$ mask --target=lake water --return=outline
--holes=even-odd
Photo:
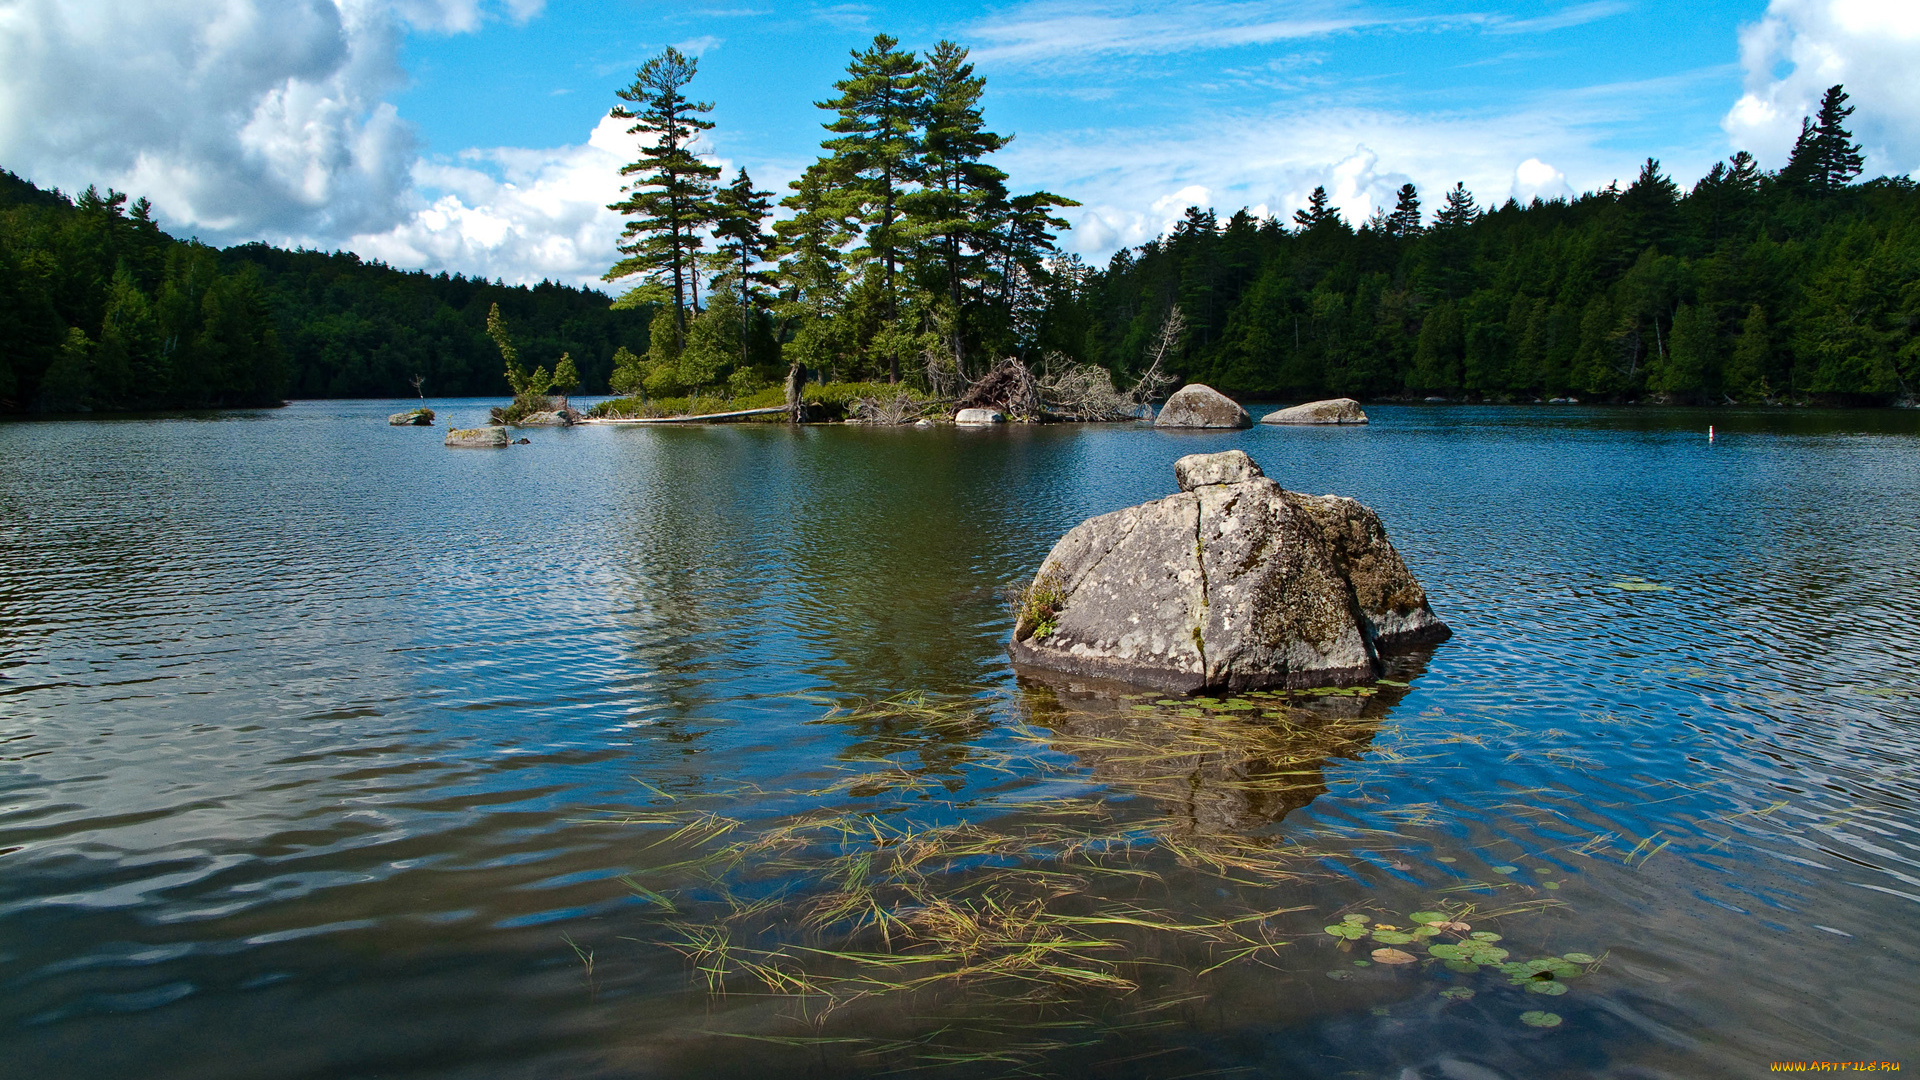
[[[758,427],[541,430],[508,451],[445,451],[442,430],[385,427],[393,402],[308,402],[256,414],[0,424],[0,1074],[42,1078],[839,1076],[867,1073],[1443,1078],[1752,1076],[1774,1060],[1920,1060],[1920,413],[1379,406],[1368,429],[1172,434],[1137,425],[973,431]],[[1376,509],[1455,638],[1397,661],[1373,697],[1267,699],[1252,713],[1015,676],[1002,649],[1012,621],[1003,594],[1082,518],[1170,493],[1178,455],[1243,447],[1284,487],[1353,495]],[[1025,866],[1002,899],[1066,912],[1141,912],[1102,953],[1063,960],[1115,976],[1114,985],[960,978],[826,1008],[822,997],[773,995],[736,972],[711,996],[687,935],[731,917],[740,946],[784,950],[791,970],[873,971],[874,937],[819,930],[820,867],[891,856],[900,835],[1033,836],[1079,814],[1105,837],[1077,853],[956,855],[933,883],[984,903],[969,881]],[[1322,929],[1354,914],[1410,930],[1419,909],[1459,913],[1512,957],[1593,955],[1592,969],[1547,995],[1495,971],[1380,963]],[[766,838],[829,814],[896,832],[776,845]],[[1245,955],[1177,928],[1247,910]],[[1258,850],[1283,861],[1221,871],[1204,852]],[[488,402],[451,402],[441,418],[476,423]],[[687,865],[736,842],[733,863]]]

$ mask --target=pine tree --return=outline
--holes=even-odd
[[[1481,212],[1474,199],[1461,182],[1457,182],[1455,187],[1446,193],[1444,205],[1434,218],[1434,230],[1450,231],[1469,226],[1479,219]]]
[[[835,182],[831,159],[822,158],[807,168],[800,178],[788,184],[792,192],[780,204],[793,213],[775,224],[780,295],[777,307],[791,362],[820,368],[831,355],[834,336],[828,324],[843,305],[846,294],[844,248],[858,232],[856,200]]]
[[[1310,195],[1307,206],[1295,211],[1292,219],[1301,232],[1310,232],[1332,225],[1344,225],[1338,211],[1330,206],[1329,196],[1323,186],[1317,186]]]
[[[1626,216],[1627,251],[1623,253],[1623,262],[1629,262],[1648,246],[1668,244],[1677,228],[1679,190],[1677,184],[1661,171],[1659,160],[1649,157],[1643,165],[1635,181],[1620,198],[1619,203]]]
[[[1805,118],[1788,163],[1780,175],[1782,180],[1815,191],[1832,191],[1843,187],[1860,174],[1864,165],[1863,155],[1843,123],[1856,110],[1845,104],[1849,97],[1839,83],[1825,91],[1816,118]]]
[[[608,207],[628,217],[619,250],[625,255],[602,278],[613,282],[636,276],[644,280],[618,301],[627,308],[664,300],[670,292],[677,333],[684,337],[687,308],[697,307],[696,258],[703,242],[699,230],[713,220],[712,189],[721,169],[703,162],[690,149],[696,137],[715,126],[701,115],[712,110],[712,103],[689,100],[684,91],[697,72],[697,61],[670,47],[637,70],[633,84],[615,93],[637,109],[615,106],[609,115],[634,122],[626,133],[644,137],[639,159],[621,168],[622,177],[638,177],[624,186],[629,197]]]
[[[716,221],[713,231],[724,256],[724,270],[710,288],[718,289],[723,279],[731,282],[740,307],[741,329],[741,365],[746,367],[750,320],[763,297],[754,286],[771,283],[771,275],[753,268],[765,260],[775,237],[765,231],[764,224],[770,212],[769,192],[755,190],[749,175],[742,166],[733,182],[715,193]]]
[[[880,33],[865,52],[853,52],[847,78],[834,83],[839,96],[818,106],[840,114],[826,128],[840,137],[822,144],[831,152],[837,178],[860,199],[859,217],[866,227],[864,256],[881,270],[881,298],[887,320],[898,321],[899,305],[896,278],[904,238],[899,233],[902,198],[918,167],[921,146],[919,122],[924,92],[919,79],[921,65],[912,52],[898,51],[896,39]],[[899,380],[899,357],[896,351],[888,357],[890,382]]]
[[[991,209],[1006,202],[1006,173],[982,160],[1011,141],[985,129],[980,107],[985,81],[967,61],[968,49],[943,39],[926,59],[921,78],[924,95],[924,135],[918,177],[922,190],[908,199],[915,237],[928,245],[938,264],[948,311],[948,346],[957,371],[966,373],[965,357],[967,292],[978,288],[984,273],[984,252],[991,247]]]
[[[1386,219],[1388,235],[1398,237],[1410,237],[1418,235],[1422,230],[1422,221],[1420,203],[1416,186],[1409,181],[1398,190],[1395,208]]]
[[[1733,349],[1726,373],[1726,387],[1742,401],[1762,400],[1771,396],[1770,371],[1772,364],[1771,334],[1763,307],[1756,303],[1751,305]]]

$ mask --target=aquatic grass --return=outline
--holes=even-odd
[[[1116,1038],[1116,1008],[1208,999],[1207,981],[1241,965],[1269,965],[1313,932],[1291,886],[1326,875],[1322,860],[1366,859],[1406,847],[1405,829],[1439,824],[1438,803],[1381,808],[1394,828],[1341,826],[1279,834],[1269,826],[1326,791],[1327,762],[1350,762],[1383,772],[1432,766],[1437,750],[1380,738],[1382,721],[1365,706],[1325,704],[1345,696],[1276,692],[1234,699],[1124,698],[1092,710],[1038,694],[1011,716],[983,697],[906,694],[863,700],[822,700],[819,722],[845,724],[860,737],[829,780],[813,790],[771,793],[825,804],[753,823],[720,812],[725,787],[684,795],[646,787],[652,805],[621,817],[647,834],[636,849],[655,865],[624,877],[652,928],[641,936],[684,957],[691,977],[712,997],[759,996],[791,1000],[817,1035],[833,1016],[851,1024],[884,1001],[891,1016],[905,1003],[962,1018],[911,1038],[789,1043],[843,1048],[898,1072],[966,1063],[1027,1068],[1055,1053]],[[1452,942],[1463,915],[1497,909],[1446,898],[1456,890],[1532,889],[1504,880],[1453,886],[1412,917],[1371,924],[1354,913],[1327,930],[1347,949],[1364,940],[1386,968],[1416,970],[1449,960],[1428,946]],[[1006,793],[962,799],[934,776],[921,751],[936,732],[967,744],[965,767],[1070,789],[1026,797]],[[1036,1009],[1058,1013],[1069,1025],[1031,1043],[994,1036]],[[1463,937],[1467,951],[1450,963],[1475,970],[1511,962],[1504,945]],[[1510,739],[1520,729],[1495,720],[1429,740],[1438,746],[1464,735]],[[1522,900],[1496,908],[1513,916],[1553,902]]]

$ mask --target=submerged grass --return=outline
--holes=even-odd
[[[765,996],[791,1000],[808,1034],[744,1038],[853,1052],[864,1067],[903,1070],[982,1066],[1020,1072],[1054,1056],[1187,1022],[1189,1008],[1210,997],[1206,981],[1239,966],[1280,966],[1280,953],[1319,926],[1293,885],[1326,873],[1323,863],[1403,846],[1406,838],[1389,829],[1329,829],[1335,844],[1321,848],[1274,827],[1286,814],[1326,790],[1326,762],[1361,759],[1399,770],[1426,758],[1379,742],[1364,697],[1275,692],[1222,701],[1141,696],[1081,709],[1062,698],[1028,705],[1028,722],[993,724],[987,699],[906,694],[868,701],[823,701],[823,719],[862,732],[861,753],[827,784],[789,796],[839,804],[752,823],[717,812],[730,790],[679,797],[652,787],[653,807],[622,819],[644,828],[657,865],[624,878],[656,924],[647,937],[684,957],[693,976],[712,997]],[[1023,787],[1069,792],[1041,797],[955,796],[924,757],[928,741],[967,745],[967,769],[1018,776]],[[1496,907],[1450,904],[1484,919],[1530,911],[1554,901],[1528,899]],[[920,1016],[912,1037],[850,1036],[828,1030],[880,1031],[904,1012]],[[1402,825],[1432,825],[1439,806],[1393,807],[1386,817]],[[1481,891],[1531,891],[1504,880],[1461,887]]]

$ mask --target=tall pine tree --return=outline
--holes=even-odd
[[[920,78],[921,64],[913,53],[899,50],[896,38],[880,33],[866,51],[853,53],[846,78],[834,83],[839,96],[818,106],[839,113],[826,127],[838,137],[823,144],[831,153],[838,179],[859,201],[859,217],[866,228],[864,256],[880,273],[881,301],[887,321],[896,323],[900,313],[896,278],[905,238],[901,234],[902,200],[919,166],[921,149],[920,126],[923,91]],[[888,358],[890,382],[899,380],[899,355],[893,350]]]
[[[609,115],[635,122],[626,132],[644,138],[639,159],[621,168],[622,177],[636,177],[625,186],[629,197],[608,207],[628,217],[619,249],[624,255],[602,278],[610,282],[638,276],[644,280],[618,302],[625,307],[672,298],[676,333],[683,341],[690,293],[697,303],[696,260],[703,241],[699,230],[713,221],[712,190],[721,169],[699,160],[690,147],[700,133],[714,126],[702,115],[712,110],[712,103],[690,100],[684,91],[697,73],[697,61],[670,47],[641,66],[630,86],[615,93],[636,107],[614,106]]]

